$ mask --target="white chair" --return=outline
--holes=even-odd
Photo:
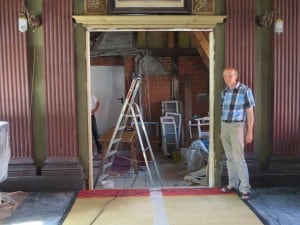
[[[197,128],[197,135],[196,139],[200,139],[205,136],[208,137],[209,133],[208,131],[203,131],[201,128],[209,126],[209,117],[202,117],[198,118],[193,118],[189,120],[189,126],[190,138],[193,139],[193,134],[192,130],[194,126],[195,127]]]

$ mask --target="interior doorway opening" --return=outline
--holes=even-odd
[[[208,40],[208,46],[207,59],[203,59],[205,52],[199,53],[196,45],[191,48],[197,52],[197,55],[192,57],[199,57],[201,60],[200,64],[207,66],[207,81],[204,85],[208,86],[205,92],[192,93],[192,87],[195,82],[192,78],[188,76],[190,72],[186,69],[180,72],[183,76],[182,80],[170,76],[170,70],[167,76],[160,74],[153,76],[146,74],[144,78],[148,86],[145,86],[143,91],[141,91],[140,104],[145,107],[142,107],[148,122],[157,122],[157,116],[157,111],[161,114],[161,110],[155,109],[156,115],[152,115],[152,111],[153,109],[149,103],[149,96],[147,96],[149,84],[152,82],[156,86],[155,80],[159,83],[166,79],[165,84],[169,88],[165,88],[169,93],[169,100],[180,100],[183,105],[182,109],[181,109],[184,114],[183,125],[182,127],[184,135],[182,139],[185,145],[189,134],[187,120],[192,117],[197,116],[201,117],[206,116],[213,116],[213,91],[213,76],[214,54],[213,50],[214,42],[213,31],[205,29],[206,30],[196,30],[184,31],[185,33],[192,32],[197,36],[203,37],[203,32]],[[213,134],[213,121],[212,118],[209,122],[209,153],[207,163],[208,164],[207,185],[213,188],[214,184],[214,177],[211,175],[214,173],[214,169],[211,165],[214,160],[212,136]],[[93,58],[87,59],[88,89],[88,97],[92,87],[95,83],[92,79],[92,72],[93,62],[92,64]],[[205,116],[203,113],[193,109],[193,100],[197,103],[206,102],[207,106],[205,110]],[[87,31],[86,35],[87,39],[87,47],[92,45],[91,41],[95,35],[95,33],[104,33],[108,31]],[[90,187],[98,187],[94,183],[95,171],[93,163],[90,167]],[[180,97],[180,89],[179,85],[183,82],[183,89],[185,97],[183,98]],[[126,82],[130,81],[130,77],[125,77],[125,81],[124,85],[125,95],[128,88],[128,82],[126,87]],[[159,58],[169,57],[166,52],[160,50]],[[90,159],[94,159],[92,152],[92,138],[90,138]],[[178,67],[178,58],[187,56],[177,55],[175,58],[174,54],[171,61],[176,58]],[[126,64],[122,59],[124,68],[124,77],[126,73]],[[136,71],[138,69],[136,65],[132,72]],[[167,30],[162,32],[170,32],[174,33],[174,31]],[[90,49],[87,55],[92,56]],[[133,58],[133,63],[135,63],[134,56]],[[187,54],[193,54],[192,51]],[[117,30],[118,33],[123,31]],[[102,135],[104,131],[99,133]],[[183,145],[180,147],[188,147]],[[89,161],[94,163],[94,160]],[[201,40],[197,39],[199,43]],[[159,50],[155,53],[158,54]]]

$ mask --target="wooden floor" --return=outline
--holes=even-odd
[[[206,178],[201,180],[201,184],[193,182],[189,180],[184,179],[187,174],[184,169],[179,162],[175,162],[175,160],[165,157],[163,153],[159,151],[155,151],[154,154],[157,165],[159,172],[159,176],[157,175],[153,161],[149,162],[149,167],[151,172],[152,178],[152,183],[147,169],[143,162],[139,162],[138,173],[134,173],[133,165],[131,166],[128,172],[122,173],[118,173],[110,172],[110,175],[107,179],[106,185],[109,185],[109,188],[113,187],[116,188],[142,188],[165,187],[183,187],[192,186],[199,187],[199,186],[203,187],[207,186]],[[99,170],[100,160],[100,155],[97,155],[94,159],[94,179],[95,181]],[[130,152],[125,150],[124,152],[123,150],[119,152],[120,156],[130,160]],[[101,182],[98,182],[94,189],[101,189],[105,188]],[[160,175],[161,179],[158,179]]]
[[[155,189],[113,189],[86,191],[81,191],[78,195],[63,224],[64,225],[79,225],[83,224],[106,225],[113,225],[117,224],[128,225],[199,225],[203,224],[208,225],[230,225],[234,224],[253,225],[264,225],[250,208],[242,201],[236,193],[232,193],[222,194],[219,188],[215,189],[203,188],[160,188]]]

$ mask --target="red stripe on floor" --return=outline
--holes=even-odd
[[[81,190],[76,197],[81,198],[103,197],[114,197],[119,196],[117,197],[128,196],[135,196],[139,197],[144,196],[150,196],[150,190],[148,189],[103,189],[99,190]],[[161,191],[163,196],[181,196],[202,195],[220,195],[220,194],[224,195],[224,193],[222,193],[220,188],[162,188]],[[225,193],[228,194],[236,194],[233,192],[229,193]]]
[[[82,190],[78,193],[77,197],[80,198],[84,198],[103,197],[112,197],[133,196],[138,196],[136,197],[145,196],[149,196],[150,194],[149,189],[107,189],[103,189],[99,190]]]
[[[225,193],[222,193],[220,188],[169,188],[165,189],[161,189],[163,196],[181,196],[198,195],[218,195],[222,194],[223,195]]]

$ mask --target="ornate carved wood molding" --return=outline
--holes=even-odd
[[[215,0],[193,0],[192,9],[192,13],[195,14],[214,14],[214,6]]]
[[[83,15],[74,15],[73,17],[77,23],[82,25],[88,30],[149,30],[158,30],[162,29],[167,30],[188,30],[193,29],[197,30],[204,29],[210,30],[214,28],[218,24],[222,23],[227,16],[221,15],[148,15],[142,16],[132,15],[110,16]]]
[[[90,14],[105,15],[107,11],[106,6],[106,0],[85,0],[85,14]]]

